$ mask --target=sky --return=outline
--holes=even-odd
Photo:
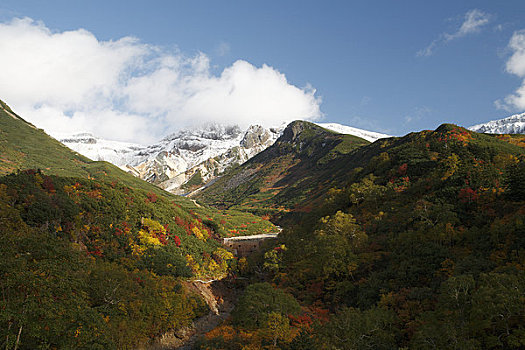
[[[211,0],[141,1],[0,0],[0,98],[24,118],[53,135],[90,132],[102,138],[148,144],[182,128],[210,123],[278,125],[296,119],[338,123],[368,130],[397,135],[436,127],[445,122],[469,126],[525,111],[525,1],[497,1],[312,1],[308,0],[222,1]]]

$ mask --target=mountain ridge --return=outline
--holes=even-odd
[[[505,118],[494,120],[488,122],[475,125],[468,127],[468,129],[474,131],[482,133],[505,134],[525,134],[525,111],[524,113],[516,114]]]
[[[507,152],[522,153],[523,149],[514,145],[506,139],[501,139],[488,135],[478,134],[451,124],[443,124],[434,131],[413,132],[402,137],[385,138],[372,143],[365,141],[347,140],[345,136],[329,132],[313,131],[311,123],[305,130],[296,129],[298,125],[309,125],[304,122],[298,124],[290,123],[276,143],[241,166],[226,173],[212,185],[195,194],[196,198],[206,203],[220,207],[241,209],[256,212],[270,212],[280,218],[294,212],[308,211],[315,207],[315,203],[323,198],[323,188],[340,186],[351,179],[356,171],[370,168],[374,164],[385,160],[390,150],[402,147],[407,149],[398,151],[407,165],[416,164],[422,170],[435,166],[435,162],[424,158],[421,154],[428,153],[420,144],[420,139],[425,138],[444,145],[455,142],[463,142],[471,148],[486,147],[497,147]],[[405,146],[418,143],[418,150]],[[330,143],[330,138],[339,137],[338,141]]]
[[[294,208],[298,210],[309,210],[301,207],[308,201],[308,207],[312,202],[321,197],[322,190],[334,177],[339,175],[342,164],[337,161],[340,156],[350,153],[369,142],[363,139],[350,135],[340,134],[306,121],[294,121],[287,126],[275,143],[243,164],[228,171],[211,185],[198,192],[194,196],[203,202],[220,207],[252,211],[261,214],[274,214],[279,215],[287,212]]]
[[[244,130],[234,125],[209,124],[201,128],[184,129],[165,137],[158,142],[148,146],[131,143],[100,139],[89,133],[84,133],[58,136],[57,139],[72,149],[92,159],[108,161],[144,180],[154,183],[168,191],[178,195],[188,193],[211,181],[229,167],[242,164],[261,151],[272,145],[279,136],[284,127],[265,128],[258,125],[253,125]],[[362,137],[371,142],[381,138],[390,136],[334,123],[317,123],[317,125],[336,132]]]

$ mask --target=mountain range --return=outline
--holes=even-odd
[[[257,125],[253,125],[244,130],[235,125],[231,126],[216,124],[210,124],[199,128],[187,129],[176,132],[149,146],[101,139],[89,133],[58,136],[58,140],[75,151],[91,159],[107,161],[114,164],[138,177],[175,194],[185,194],[201,187],[205,184],[214,179],[228,168],[245,162],[274,143],[282,132],[285,126],[267,128]],[[359,129],[334,123],[320,123],[319,125],[327,129],[344,134],[354,135],[370,141],[374,141],[380,138],[390,137],[388,135]]]
[[[92,160],[107,161],[136,176],[175,194],[188,194],[201,188],[231,167],[242,164],[274,143],[282,132],[285,126],[270,128],[254,125],[244,130],[235,125],[209,124],[199,128],[184,129],[167,136],[158,142],[147,146],[138,144],[101,139],[89,133],[82,133],[71,135],[62,135],[56,138],[70,148]],[[468,129],[476,132],[500,134],[517,134],[525,132],[525,112],[498,120],[473,126]],[[342,134],[357,136],[370,142],[389,137],[389,135],[360,129],[335,123],[315,123],[321,127]]]
[[[470,130],[482,133],[499,134],[525,134],[525,113],[517,114],[502,119],[490,121],[485,123],[480,124],[469,127],[469,131]]]

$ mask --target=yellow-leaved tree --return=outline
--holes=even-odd
[[[132,247],[135,254],[141,254],[145,249],[166,244],[166,231],[165,227],[158,222],[152,219],[144,218],[142,220],[142,226],[141,230],[139,230],[137,238],[138,238],[138,244],[132,244]]]

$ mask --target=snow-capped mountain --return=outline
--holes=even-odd
[[[369,131],[356,128],[335,123],[315,123],[318,125],[326,129],[339,133],[343,134],[347,134],[359,137],[368,141],[373,142],[379,139],[391,137],[390,135]]]
[[[179,131],[166,137],[157,143],[147,146],[132,143],[104,140],[87,133],[57,137],[61,142],[72,149],[94,160],[104,160],[112,163],[149,182],[154,183],[175,194],[184,194],[205,184],[219,175],[227,168],[231,166],[241,164],[273,144],[277,139],[286,125],[274,128],[265,128],[256,124],[243,131],[239,126],[229,126],[214,124],[210,124],[201,128],[188,129]],[[354,135],[371,141],[390,136],[334,123],[319,123],[318,125],[335,132]]]
[[[211,124],[202,128],[183,130],[168,136],[157,143],[149,146],[100,139],[88,133],[78,134],[68,137],[63,136],[58,139],[67,146],[91,159],[108,161],[120,167],[149,182],[154,183],[167,190],[178,194],[187,192],[191,187],[201,185],[220,174],[229,166],[241,164],[261,151],[273,144],[278,137],[282,128],[273,128],[267,129],[257,125],[251,126],[246,130],[242,130],[237,126],[228,126]]]
[[[165,138],[158,143],[149,147],[150,156],[145,161],[137,161],[128,165],[129,169],[138,176],[148,181],[153,182],[173,193],[184,193],[192,187],[202,185],[222,173],[227,167],[243,163],[256,154],[273,144],[280,134],[280,129],[267,129],[257,125],[251,126],[246,130],[242,130],[237,126],[228,126],[212,124],[202,129],[183,130]]]
[[[504,134],[525,134],[525,112],[520,114],[512,115],[512,116],[498,120],[489,121],[489,122],[472,126],[468,128],[473,131],[481,133]]]

